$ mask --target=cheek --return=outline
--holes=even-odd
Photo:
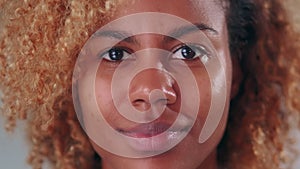
[[[218,59],[218,64],[214,62],[213,64],[218,65],[214,70],[210,68],[201,67],[192,69],[192,71],[197,82],[199,92],[200,96],[200,105],[196,122],[194,126],[191,134],[199,139],[200,138],[200,134],[207,133],[208,139],[203,144],[210,144],[210,142],[217,144],[220,140],[223,134],[226,125],[229,105],[230,99],[229,99],[231,80],[231,63],[230,56],[227,52],[223,52],[219,54],[220,61]],[[210,132],[206,132],[209,127]],[[212,73],[214,71],[218,73]],[[211,111],[216,110],[218,111]],[[219,68],[222,67],[222,69]]]
[[[103,105],[110,105],[112,100],[111,89],[111,87],[112,75],[108,74],[105,74],[101,72],[105,72],[100,69],[98,69],[97,75],[95,81],[95,91],[97,102],[99,107],[104,108],[105,106]]]
[[[115,109],[112,95],[111,91],[112,85],[113,71],[111,70],[108,71],[105,67],[100,65],[98,69],[95,81],[95,94],[96,98],[97,106],[100,111],[99,113],[101,113],[107,122],[110,123],[115,120],[117,119],[116,114],[118,114],[114,112],[118,111]]]
[[[191,131],[191,136],[192,134],[195,139],[198,139],[200,133],[202,129],[208,114],[209,109],[211,105],[211,83],[207,72],[204,66],[200,66],[196,68],[191,68],[192,72],[196,82],[199,94],[200,100],[199,107],[198,111],[197,118],[194,125],[192,130]],[[189,98],[183,98],[183,100],[187,99]]]

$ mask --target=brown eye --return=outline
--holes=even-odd
[[[181,54],[184,58],[189,59],[193,59],[196,55],[195,51],[193,51],[190,47],[186,46],[183,46],[181,49]]]
[[[191,45],[184,45],[179,48],[174,52],[172,57],[176,59],[181,59],[192,60],[196,58],[197,57],[201,57],[209,55],[205,48],[201,46]]]
[[[103,54],[102,55],[103,58],[110,61],[120,61],[126,58],[130,55],[125,49],[119,48],[112,48]]]

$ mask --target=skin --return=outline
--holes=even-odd
[[[188,135],[176,146],[170,150],[162,154],[146,158],[130,158],[119,156],[105,150],[98,145],[91,139],[92,144],[97,153],[101,156],[103,169],[163,169],[167,168],[178,169],[217,169],[216,148],[221,139],[226,125],[230,96],[230,92],[234,93],[235,89],[234,84],[231,92],[232,70],[232,63],[229,52],[226,22],[225,14],[220,4],[214,1],[198,0],[179,0],[175,3],[171,0],[161,1],[137,0],[132,3],[128,1],[121,1],[117,6],[114,15],[107,21],[109,22],[127,15],[143,12],[159,12],[171,14],[185,19],[192,23],[202,23],[209,26],[210,29],[201,30],[211,42],[215,49],[219,57],[220,62],[224,68],[227,94],[225,108],[217,128],[209,139],[203,143],[198,142],[199,135],[207,116],[211,99],[211,89],[206,86],[211,86],[207,72],[203,64],[197,59],[190,59],[180,58],[184,61],[191,71],[197,84],[197,90],[201,93],[200,102],[200,106],[198,110],[196,121]],[[156,122],[173,123],[177,116],[180,109],[181,104],[188,104],[188,98],[183,98],[178,84],[172,75],[179,71],[179,67],[168,66],[169,62],[164,60],[164,56],[155,57],[153,53],[149,53],[154,57],[147,57],[147,53],[141,53],[136,59],[138,64],[148,64],[154,67],[162,66],[164,69],[147,69],[140,72],[134,76],[129,85],[128,94],[131,105],[138,111],[148,111],[153,114],[154,108],[166,106],[161,116],[149,125],[155,126]],[[97,105],[106,121],[116,130],[127,131],[139,125],[121,116],[114,104],[111,91],[112,87],[113,76],[122,61],[113,61],[108,57],[110,53],[102,53],[103,59],[97,69],[95,81],[95,94]],[[176,56],[182,52],[182,42],[175,40],[168,43],[164,42],[164,35],[148,33],[133,36],[138,43],[134,43],[121,41],[115,46],[125,48],[122,54],[134,53],[151,48],[160,49],[171,52]],[[87,122],[86,112],[93,111],[92,108],[88,108],[90,95],[86,94],[87,86],[83,77],[83,82],[79,82],[79,96],[84,118]],[[149,98],[151,91],[156,89],[162,90],[165,97],[156,94]],[[122,103],[122,98],[126,97],[126,89],[118,91]],[[85,127],[89,130],[95,129],[95,125],[87,123]],[[98,50],[91,48],[93,57],[98,54]],[[187,39],[194,36],[192,32],[191,34],[184,35]],[[131,136],[139,138],[144,136],[132,134]],[[96,37],[91,43],[100,41]],[[138,27],[133,27],[132,30],[138,29]],[[117,82],[123,83],[122,79]],[[128,77],[123,76],[125,80]],[[187,92],[195,92],[192,90]],[[87,76],[88,73],[82,76]]]

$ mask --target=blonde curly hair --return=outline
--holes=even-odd
[[[50,160],[54,168],[101,168],[101,160],[93,150],[87,137],[81,128],[77,120],[73,105],[71,90],[72,73],[78,53],[89,36],[102,25],[112,12],[117,2],[110,0],[92,1],[52,0],[33,0],[15,1],[1,0],[0,5],[0,27],[4,30],[0,35],[0,88],[3,93],[2,102],[3,102],[2,111],[7,120],[6,130],[12,130],[15,126],[17,119],[28,119],[28,134],[33,146],[28,159],[34,169],[42,168],[44,159]],[[231,101],[230,114],[225,135],[219,146],[219,163],[234,169],[243,169],[288,168],[291,166],[282,166],[283,163],[292,163],[293,157],[286,152],[291,151],[289,145],[293,141],[288,134],[292,127],[299,125],[300,95],[300,50],[299,39],[289,22],[281,0],[228,0],[230,4],[227,13],[231,55],[237,58],[243,75],[238,95]]]

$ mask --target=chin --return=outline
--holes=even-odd
[[[145,158],[128,158],[115,155],[104,150],[96,145],[92,143],[94,148],[101,157],[102,159],[102,164],[105,169],[146,169],[194,169],[198,168],[205,159],[210,155],[212,151],[210,151],[204,148],[205,144],[199,144],[196,140],[191,137],[187,137],[179,144],[175,147],[168,151],[162,154],[151,157]]]

